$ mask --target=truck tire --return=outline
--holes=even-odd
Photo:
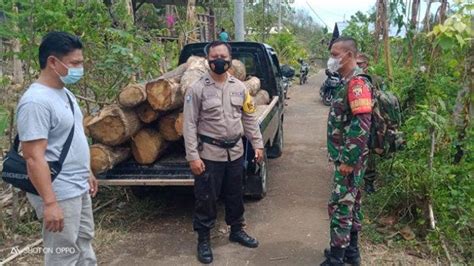
[[[267,179],[268,171],[267,173],[268,161],[267,155],[264,149],[263,160],[256,174],[254,172],[255,167],[249,171],[245,185],[245,195],[253,199],[259,200],[263,199],[266,195],[267,191]]]
[[[277,133],[273,141],[273,145],[267,148],[268,157],[272,159],[280,157],[282,155],[284,143],[283,123],[283,116],[282,118],[279,125]]]

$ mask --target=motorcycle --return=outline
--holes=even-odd
[[[327,77],[320,88],[319,94],[324,105],[329,106],[331,105],[334,95],[334,90],[341,84],[342,80],[339,74],[337,73],[331,73],[327,68],[325,72]]]
[[[282,79],[282,85],[284,94],[284,98],[287,99],[288,99],[287,92],[288,94],[288,89],[290,88],[292,80],[292,78],[287,77],[283,76]]]
[[[302,85],[306,83],[307,82],[307,78],[309,71],[309,65],[305,63],[304,62],[301,66],[300,70],[299,81],[300,85]]]
[[[291,86],[291,83],[295,74],[295,69],[288,65],[281,65],[280,68],[281,68],[282,76],[282,86],[285,100],[289,98],[287,96],[288,90]]]

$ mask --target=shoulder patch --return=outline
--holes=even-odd
[[[251,114],[255,112],[256,110],[256,109],[253,98],[248,91],[245,95],[243,107],[243,111],[248,114]]]
[[[355,115],[359,114],[372,113],[372,96],[371,91],[369,87],[366,83],[364,79],[356,77],[351,80],[348,85],[348,101],[353,114]]]

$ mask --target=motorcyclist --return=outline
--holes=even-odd
[[[301,57],[300,59],[299,57],[298,62],[301,65],[300,70],[300,83],[301,85],[305,83],[306,83],[308,72],[309,74],[309,64],[307,64]]]
[[[320,95],[321,99],[326,106],[330,106],[333,96],[333,89],[334,89],[340,85],[341,79],[338,73],[336,72],[332,72],[328,69],[326,69],[325,73],[327,77],[326,79],[323,83],[320,89]]]

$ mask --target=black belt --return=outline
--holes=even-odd
[[[232,148],[240,141],[241,137],[239,137],[233,140],[221,140],[217,139],[207,136],[199,134],[198,135],[199,139],[203,142],[217,146],[218,146],[225,149],[230,149]]]

